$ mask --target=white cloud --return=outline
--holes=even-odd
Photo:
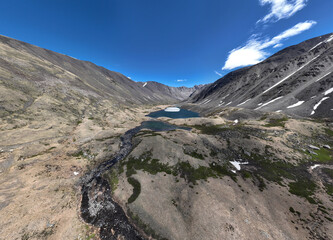
[[[260,4],[263,6],[269,4],[271,5],[270,10],[270,11],[266,16],[259,20],[258,21],[257,23],[263,22],[265,23],[271,21],[275,22],[282,19],[291,17],[293,15],[297,12],[304,8],[306,6],[307,0],[259,0]]]
[[[286,39],[299,34],[311,28],[311,27],[317,23],[314,21],[306,21],[297,24],[291,28],[274,37],[271,39],[266,39],[252,38],[247,42],[245,46],[236,48],[229,52],[229,55],[222,70],[230,70],[238,67],[242,67],[256,64],[260,62],[266,58],[269,54],[265,49],[269,47],[280,47],[281,43],[280,42]]]
[[[281,43],[279,43],[275,45],[274,44],[273,48],[278,48],[283,46],[283,44]]]
[[[213,71],[216,72],[214,73],[221,77],[224,76],[222,74],[217,71]]]
[[[187,79],[178,79],[177,82],[183,82],[187,81]]]

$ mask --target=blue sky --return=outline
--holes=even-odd
[[[54,1],[36,0],[0,0],[0,34],[17,39],[80,59],[90,61],[114,71],[120,72],[136,81],[156,81],[173,86],[189,86],[212,82],[234,69],[258,62],[283,48],[313,37],[333,32],[333,0],[325,0],[182,0],[58,0]]]

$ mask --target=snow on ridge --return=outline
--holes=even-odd
[[[249,99],[237,105],[238,106],[240,106],[246,103],[252,99]]]
[[[276,110],[278,111],[274,111],[278,113],[282,112],[282,110]]]
[[[211,99],[207,101],[203,104],[206,104],[210,102],[211,100]]]
[[[316,48],[324,42],[321,42],[317,44],[308,51],[311,51]]]
[[[231,94],[227,94],[226,96],[222,97],[220,102],[222,102],[222,100],[223,100]]]
[[[291,108],[293,108],[301,105],[306,101],[298,101],[298,102],[294,104],[287,107],[288,109]]]
[[[229,103],[224,106],[226,106],[230,105],[232,102],[233,101],[229,102]]]
[[[326,43],[331,42],[333,39],[333,33],[326,41]]]
[[[263,107],[268,105],[269,104],[274,102],[282,98],[283,98],[283,96],[279,96],[281,97],[278,97],[270,101],[263,104],[259,107],[254,110],[257,110]]]
[[[143,86],[144,88],[147,84],[147,82],[143,84]]]
[[[265,93],[269,91],[275,87],[279,85],[283,82],[288,79],[295,74],[305,67],[319,57],[321,55],[317,55],[319,56],[315,57],[307,63],[294,72],[289,75],[278,82],[264,91],[263,93]]]
[[[313,108],[313,110],[310,115],[311,115],[315,114],[315,110],[320,106],[322,102],[328,99],[329,99],[329,97],[325,97],[319,101]]]
[[[327,76],[333,72],[330,72],[326,74],[315,81],[316,82],[317,82],[326,77]]]
[[[328,89],[330,90],[325,91],[324,95],[326,96],[327,95],[333,92],[333,88]]]

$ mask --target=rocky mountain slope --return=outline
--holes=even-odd
[[[171,87],[157,82],[151,81],[147,81],[149,82],[140,82],[136,83],[140,86],[141,86],[150,91],[149,96],[157,94],[161,92],[166,96],[170,98],[174,98],[181,101],[187,100],[192,94],[198,92],[206,86],[204,85],[194,85],[196,86],[190,88],[186,87]]]
[[[329,34],[305,41],[297,45],[288,47],[270,57],[264,61],[256,65],[236,70],[228,74],[205,88],[200,92],[192,96],[190,102],[198,104],[199,109],[210,111],[218,110],[224,107],[234,107],[254,109],[262,111],[275,111],[305,117],[333,117],[333,34]]]
[[[95,102],[106,100],[119,104],[130,105],[137,104],[173,103],[187,98],[195,89],[185,88],[187,87],[177,88],[169,87],[162,84],[150,83],[147,87],[131,80],[119,73],[111,71],[87,61],[82,61],[57,53],[6,37],[0,35],[0,115],[12,112],[23,111],[33,104],[38,100],[49,97],[67,107],[71,105],[75,108],[75,103],[81,102],[82,98],[87,98]],[[78,109],[70,109],[74,111]]]

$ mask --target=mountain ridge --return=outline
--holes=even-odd
[[[272,111],[277,111],[303,117],[333,117],[333,111],[326,111],[333,104],[331,93],[327,93],[333,86],[332,76],[333,64],[333,34],[328,34],[307,40],[299,44],[288,47],[280,51],[258,64],[233,71],[206,87],[200,92],[191,96],[189,102],[196,104],[204,111],[212,111],[226,107],[239,107],[257,110]],[[315,107],[324,97],[328,97],[315,109]],[[293,105],[301,101],[305,101],[297,106]]]

